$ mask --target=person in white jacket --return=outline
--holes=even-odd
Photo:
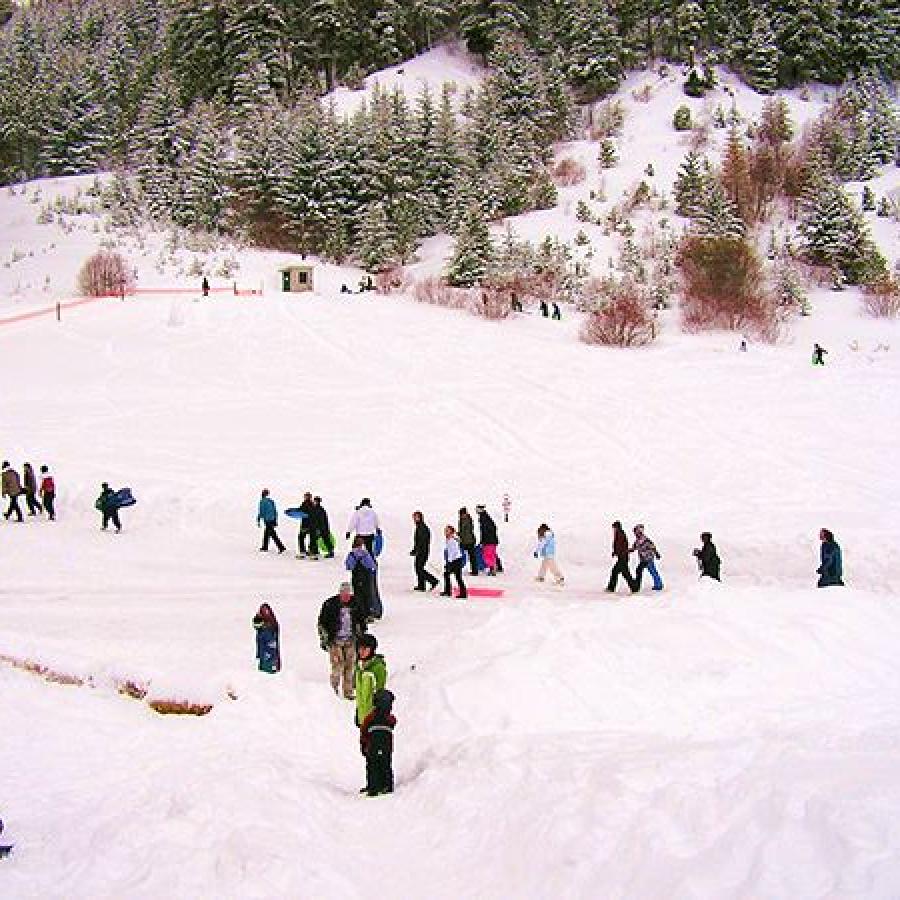
[[[444,589],[441,596],[452,597],[451,582],[451,575],[455,577],[459,591],[458,595],[461,600],[467,597],[467,589],[462,577],[463,567],[465,560],[457,535],[456,530],[453,526],[447,525],[444,530],[445,538],[444,559],[445,563],[444,572]]]
[[[372,508],[369,497],[364,497],[350,519],[345,537],[350,540],[351,535],[362,537],[370,554],[374,555],[374,536],[381,533],[380,523],[376,512]]]
[[[538,582],[543,582],[548,571],[553,575],[557,585],[564,585],[564,577],[555,561],[556,544],[554,535],[548,524],[541,524],[537,530],[538,543],[533,556],[541,560],[540,567],[536,578]]]

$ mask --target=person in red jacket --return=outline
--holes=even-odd
[[[40,467],[41,480],[40,485],[40,493],[44,509],[47,514],[50,521],[55,521],[55,509],[54,505],[56,492],[54,479],[49,470],[47,464]]]
[[[612,523],[613,533],[613,540],[612,555],[616,560],[611,571],[609,580],[606,590],[608,592],[615,592],[618,578],[620,574],[625,578],[626,582],[633,593],[637,591],[637,585],[629,570],[628,559],[630,550],[628,538],[623,529],[621,522],[617,520]]]

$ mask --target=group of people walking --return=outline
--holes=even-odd
[[[4,514],[4,519],[9,520],[14,516],[16,521],[20,523],[24,521],[23,512],[18,499],[23,496],[30,517],[45,513],[50,521],[55,520],[55,503],[56,489],[54,479],[47,465],[40,466],[40,482],[30,462],[25,462],[22,467],[22,474],[12,467],[9,461],[3,461],[1,478],[2,482],[2,496],[7,499],[7,508]]]

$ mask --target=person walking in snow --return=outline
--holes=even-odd
[[[46,464],[40,467],[41,480],[40,485],[40,492],[43,505],[50,521],[55,521],[55,500],[56,492],[54,479]]]
[[[842,577],[843,573],[842,564],[842,553],[839,545],[836,541],[834,535],[830,530],[822,528],[819,533],[819,538],[821,542],[820,555],[820,566],[817,570],[819,577],[817,587],[836,586],[845,586]]]
[[[701,577],[708,577],[720,581],[720,560],[710,532],[703,532],[701,535],[701,547],[694,549],[693,554],[697,559]]]
[[[210,284],[207,277],[204,276],[201,284],[202,296],[205,298],[209,296],[210,290]]]
[[[38,483],[33,468],[30,462],[23,463],[23,490],[30,515],[33,516],[43,511],[41,503],[37,501]]]
[[[263,603],[251,621],[256,633],[256,655],[259,670],[268,673],[277,673],[281,670],[279,625],[273,610],[269,604]]]
[[[358,535],[354,538],[352,547],[345,560],[345,567],[351,574],[351,578],[354,596],[358,597],[366,612],[369,623],[382,618],[382,609],[376,583],[377,566],[374,557],[368,549],[363,535]]]
[[[606,591],[611,593],[615,592],[619,575],[623,576],[631,591],[636,593],[637,587],[629,569],[628,559],[629,555],[629,542],[620,521],[616,520],[612,523],[613,537],[612,555],[616,560],[611,571]]]
[[[498,568],[497,550],[499,543],[497,527],[492,517],[488,514],[484,505],[476,505],[476,511],[478,519],[483,562],[490,576],[496,575]]]
[[[334,541],[330,531],[329,521],[326,509],[322,506],[322,498],[318,495],[313,497],[313,510],[312,514],[315,526],[325,550],[325,558],[334,558]]]
[[[303,500],[299,508],[304,513],[298,533],[298,546],[297,559],[307,557],[313,560],[318,560],[318,549],[317,545],[318,535],[315,519],[315,507],[311,492],[306,491],[303,496]],[[307,551],[307,538],[309,542],[309,548]]]
[[[824,349],[820,344],[814,343],[812,362],[813,365],[825,366],[824,356],[828,351]]]
[[[639,561],[634,578],[636,592],[640,590],[643,571],[646,569],[650,574],[653,580],[653,590],[658,591],[663,590],[663,583],[656,567],[656,560],[661,558],[653,542],[645,533],[643,525],[636,525],[633,530],[635,537],[635,541],[631,551],[637,553]]]
[[[371,500],[367,497],[363,497],[349,521],[345,537],[350,540],[351,534],[362,537],[370,554],[374,554],[374,541],[376,534],[381,535],[381,529],[377,514],[371,506]]]
[[[540,582],[544,581],[548,571],[553,575],[556,584],[560,586],[564,584],[564,576],[555,562],[556,546],[554,533],[547,524],[541,524],[537,530],[538,543],[533,556],[541,560],[536,580]]]
[[[272,539],[280,554],[285,553],[285,547],[277,533],[277,509],[268,489],[262,489],[258,508],[257,525],[264,525],[264,534],[260,552],[268,552],[269,539]]]
[[[475,576],[479,575],[476,554],[476,539],[474,522],[466,507],[461,507],[458,514],[458,542],[468,559],[470,570],[470,575]],[[465,559],[462,564],[465,565]]]
[[[118,511],[119,508],[116,502],[115,493],[106,481],[101,484],[101,492],[95,503],[95,508],[100,512],[102,517],[101,530],[106,531],[110,522],[115,528],[117,533],[121,532],[121,524]]]
[[[382,689],[376,692],[373,699],[373,709],[360,724],[360,745],[361,751],[366,760],[366,786],[360,791],[370,797],[392,793],[394,786],[394,779],[392,767],[393,734],[397,719],[392,713],[394,695],[390,690]]]
[[[2,474],[0,474],[0,484],[2,484],[2,496],[9,498],[8,507],[4,515],[5,519],[9,520],[11,515],[15,514],[18,522],[24,521],[18,498],[22,492],[21,482],[18,472],[11,467],[9,461],[2,461]]]
[[[360,727],[374,707],[374,698],[377,692],[385,688],[388,676],[387,667],[383,655],[377,653],[377,639],[373,634],[365,633],[357,639],[357,661],[354,673],[354,690],[356,703],[355,712],[355,724]]]
[[[353,593],[351,583],[344,581],[339,588],[339,593],[328,598],[323,602],[318,619],[318,631],[321,648],[329,654],[331,687],[337,695],[341,690],[346,699],[354,699],[354,683],[356,660],[356,641],[366,633],[367,610]]]
[[[441,595],[448,597],[452,596],[451,583],[451,576],[455,577],[459,591],[459,596],[462,600],[467,597],[467,589],[462,576],[464,564],[464,558],[460,543],[457,538],[456,531],[451,525],[447,525],[444,531],[445,537],[444,560],[444,589]]]
[[[415,511],[412,515],[414,526],[413,548],[410,552],[410,556],[414,557],[414,570],[418,581],[413,590],[421,592],[426,591],[426,581],[429,589],[433,590],[439,583],[438,579],[426,569],[430,553],[430,546],[431,534],[421,511]]]

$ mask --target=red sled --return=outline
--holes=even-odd
[[[503,589],[493,588],[471,587],[467,589],[468,596],[474,598],[499,598],[504,596],[505,592]],[[458,588],[454,588],[453,592],[453,596],[459,598],[459,592]]]

